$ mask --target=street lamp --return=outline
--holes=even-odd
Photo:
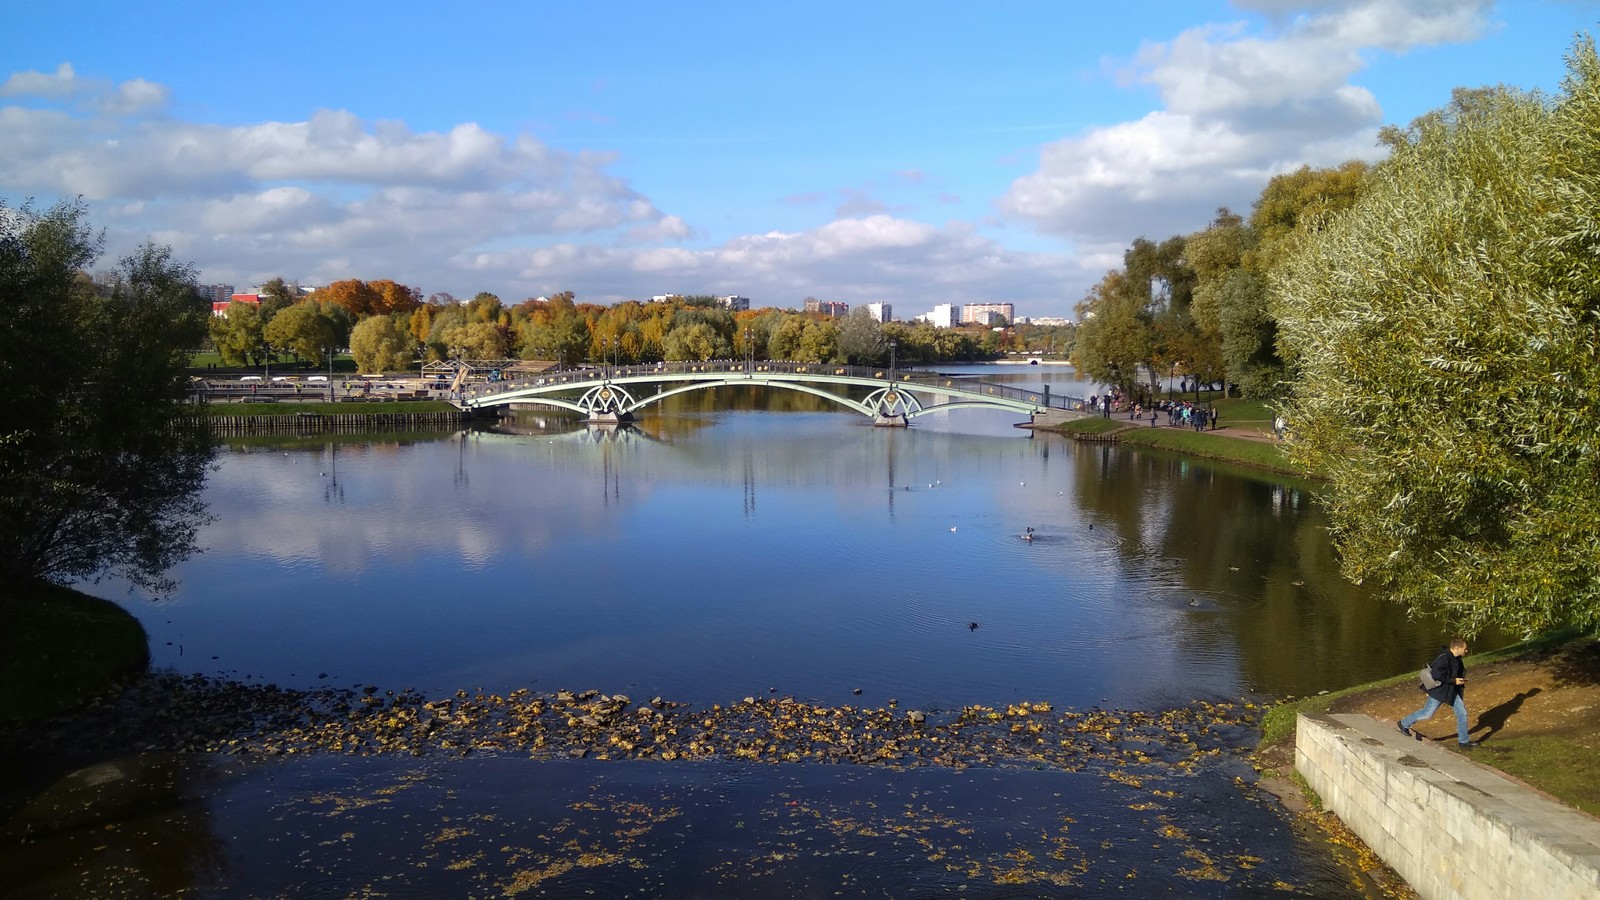
[[[753,337],[753,331],[747,327],[743,332],[744,345],[746,361],[746,374],[753,372],[753,360],[754,356]]]
[[[891,338],[888,343],[890,354],[890,381],[895,381],[896,359],[897,341]]]

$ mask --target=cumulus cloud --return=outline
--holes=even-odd
[[[71,63],[61,63],[53,73],[43,73],[31,70],[12,74],[0,85],[0,97],[13,97],[73,104],[109,115],[133,115],[158,110],[166,106],[170,95],[167,88],[140,78],[117,84],[104,79],[80,79]]]
[[[1078,297],[1065,294],[1065,284],[1084,282],[1086,274],[1073,259],[1060,254],[1019,252],[1005,248],[962,223],[934,226],[884,214],[837,220],[810,230],[743,235],[711,248],[695,249],[677,247],[636,250],[569,243],[548,247],[475,254],[469,264],[479,272],[512,274],[533,282],[530,293],[548,293],[575,285],[587,286],[583,299],[642,296],[629,286],[645,283],[712,293],[739,293],[751,297],[754,304],[796,307],[808,294],[856,304],[877,301],[893,302],[901,316],[910,317],[943,302],[960,302],[980,297],[1002,297],[1030,309],[1067,308]]]
[[[1202,227],[1218,205],[1246,206],[1270,177],[1303,165],[1331,165],[1352,158],[1376,158],[1375,136],[1383,114],[1372,93],[1350,81],[1366,65],[1363,54],[1376,50],[1399,53],[1416,46],[1474,39],[1487,29],[1488,0],[1248,0],[1240,5],[1268,17],[1267,34],[1257,36],[1246,23],[1212,24],[1185,31],[1170,42],[1143,45],[1123,72],[1126,81],[1154,86],[1163,106],[1136,121],[1100,127],[1043,146],[1037,171],[1017,179],[997,203],[1003,214],[1079,242],[1126,242],[1142,234],[1161,236]]]

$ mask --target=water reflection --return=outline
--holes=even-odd
[[[879,429],[814,397],[787,394],[783,411],[746,413],[708,406],[694,394],[674,398],[632,430],[586,428],[569,417],[527,412],[500,428],[408,442],[373,440],[240,448],[226,457],[208,492],[217,520],[201,537],[210,550],[181,569],[182,591],[167,605],[129,604],[151,630],[158,665],[311,686],[324,678],[435,691],[584,687],[713,703],[770,689],[836,703],[858,691],[938,708],[1026,697],[1070,705],[1132,705],[1320,690],[1405,669],[1438,644],[1439,627],[1414,621],[1339,580],[1320,511],[1302,488],[1175,457],[1016,431],[1011,413],[954,412],[908,429]]]

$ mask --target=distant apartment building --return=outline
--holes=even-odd
[[[950,328],[960,323],[962,314],[962,306],[957,304],[941,304],[936,306],[926,315],[925,319],[936,328]]]
[[[233,284],[202,284],[198,286],[199,292],[212,303],[222,302],[227,303],[235,290]]]
[[[866,303],[866,308],[873,318],[880,323],[887,323],[891,321],[893,317],[891,304],[882,302]]]
[[[750,310],[750,302],[749,298],[738,295],[726,295],[718,298],[725,307],[734,312],[745,311]]]
[[[1050,317],[1023,317],[1016,320],[1016,324],[1023,324],[1050,327],[1071,325],[1073,323],[1071,319],[1064,317]]]
[[[849,314],[849,304],[837,301],[824,301],[813,298],[807,298],[804,303],[804,312],[811,313],[819,313],[834,318],[841,318]]]
[[[1012,303],[973,303],[964,305],[961,309],[960,321],[964,324],[971,324],[990,325],[999,324],[1002,320],[1006,323],[1012,322],[1014,318],[1014,307]]]

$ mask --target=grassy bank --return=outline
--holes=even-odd
[[[1290,461],[1279,444],[1181,428],[1150,427],[1136,427],[1115,433],[1120,442],[1135,446],[1163,449],[1198,457],[1222,460],[1252,467],[1301,476],[1306,474]]]
[[[1279,443],[1210,432],[1196,432],[1190,429],[1148,426],[1148,419],[1141,425],[1124,419],[1086,418],[1043,429],[1070,436],[1093,436],[1103,440],[1109,438],[1128,445],[1173,451],[1195,457],[1219,460],[1253,468],[1306,478],[1314,478],[1291,463]]]
[[[40,721],[73,709],[103,695],[127,679],[144,671],[149,663],[147,636],[139,622],[116,604],[66,588],[40,583],[9,591],[0,601],[0,704],[0,723]]]

